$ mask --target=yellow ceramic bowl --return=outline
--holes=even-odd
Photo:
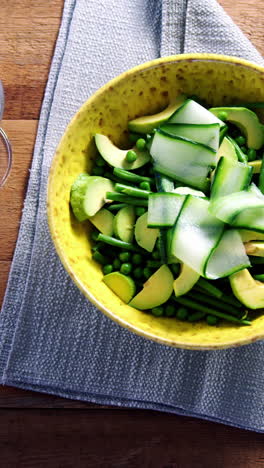
[[[93,135],[97,132],[107,135],[118,145],[122,146],[127,143],[127,122],[138,116],[155,113],[163,108],[180,93],[195,94],[206,101],[210,106],[219,106],[245,101],[264,101],[264,69],[246,61],[224,56],[204,54],[187,54],[158,59],[133,68],[114,79],[97,91],[80,109],[68,126],[56,152],[50,171],[48,190],[48,217],[51,234],[59,256],[65,268],[75,283],[90,301],[115,322],[144,337],[166,345],[192,349],[216,349],[237,346],[255,341],[264,337],[264,315],[255,319],[251,326],[236,326],[224,322],[219,326],[213,328],[202,322],[193,324],[165,318],[156,318],[125,305],[102,281],[101,267],[91,259],[91,246],[88,234],[90,230],[89,222],[78,223],[72,215],[69,206],[69,198],[71,185],[80,172],[90,171],[95,153]]]

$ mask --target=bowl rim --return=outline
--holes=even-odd
[[[205,346],[188,343],[180,340],[163,338],[149,332],[145,331],[138,327],[117,316],[113,312],[98,301],[89,290],[84,287],[74,272],[63,251],[57,238],[53,221],[52,210],[52,182],[56,171],[56,167],[59,160],[59,150],[69,129],[74,123],[80,113],[110,87],[115,85],[126,77],[135,73],[161,65],[184,61],[195,62],[195,61],[218,62],[237,65],[252,69],[264,75],[264,67],[244,59],[233,56],[219,54],[201,53],[187,53],[167,56],[151,60],[127,70],[110,80],[89,97],[79,108],[66,127],[54,154],[49,171],[47,186],[47,199],[46,203],[48,224],[52,240],[54,244],[56,251],[63,266],[73,281],[86,298],[96,306],[99,310],[116,323],[134,333],[142,337],[164,345],[177,348],[202,351],[205,350],[215,350],[241,346],[255,342],[264,338],[264,331],[249,338],[231,339],[222,344],[209,344]]]

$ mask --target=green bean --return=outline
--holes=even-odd
[[[188,316],[187,320],[189,321],[187,322],[195,322],[200,320],[206,316],[206,312],[198,311],[193,313],[192,313]]]
[[[264,274],[256,274],[258,275],[254,275],[254,277],[256,280],[264,282]]]
[[[131,243],[125,242],[123,241],[110,236],[104,235],[100,233],[98,237],[98,240],[115,247],[127,250],[143,253],[143,251],[133,244]]]
[[[93,253],[92,257],[93,259],[102,265],[107,265],[109,263],[109,259],[105,257],[97,250]]]
[[[221,298],[223,294],[222,291],[203,278],[200,278],[197,283],[197,286],[201,287],[201,288],[209,293],[213,296],[218,297],[216,298]]]
[[[214,297],[218,297],[220,299],[221,297],[221,301],[232,305],[237,308],[241,308],[243,306],[242,305],[235,297],[226,295],[220,290],[208,282],[208,284],[214,288],[218,291],[217,296],[210,291],[202,287],[200,287],[199,282],[202,278],[200,278],[200,279],[194,287],[193,290],[195,290],[203,293],[204,294]],[[207,282],[205,279],[204,282],[205,280],[207,284]],[[221,295],[218,294],[221,293]]]
[[[107,172],[104,173],[104,177],[109,179],[115,182],[121,182],[123,181],[119,179],[121,178],[116,177],[113,173],[107,171]]]
[[[247,157],[247,156],[241,149],[237,143],[232,137],[228,136],[228,138],[231,142],[234,145],[237,156],[239,161],[246,164],[248,160]]]
[[[127,204],[123,203],[115,203],[110,205],[106,208],[110,211],[115,211],[127,206]]]
[[[126,185],[122,184],[116,183],[114,189],[118,192],[129,196],[148,199],[149,194],[153,193],[152,192],[148,190],[144,190]]]
[[[241,313],[242,311],[229,304],[225,303],[222,303],[222,301],[201,293],[195,291],[191,291],[188,293],[188,297],[190,297],[195,300],[199,302],[201,301],[201,302],[217,308],[240,318],[241,318]]]
[[[152,268],[158,268],[162,265],[160,261],[156,260],[148,260],[147,263],[147,267]]]
[[[260,170],[259,178],[259,182],[258,186],[262,193],[264,193],[264,157],[263,157]]]
[[[238,323],[244,325],[251,325],[251,322],[247,320],[239,319],[238,318],[233,316],[214,309],[212,309],[204,305],[200,304],[198,304],[194,301],[185,297],[177,297],[173,296],[173,298],[176,302],[181,304],[182,305],[194,310],[204,312],[209,315],[213,315],[217,317],[222,318],[228,321]]]
[[[131,182],[136,183],[146,182],[153,183],[153,180],[151,178],[144,176],[139,175],[123,169],[118,168],[114,168],[113,173],[115,175],[121,179],[123,179]]]
[[[120,202],[122,203],[131,204],[137,206],[143,206],[147,207],[148,205],[148,200],[146,199],[142,199],[138,198],[130,197],[121,193],[113,192],[106,192],[106,199],[107,199]]]
[[[263,264],[264,262],[264,257],[250,256],[250,260],[252,264]]]

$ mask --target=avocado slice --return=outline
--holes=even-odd
[[[173,286],[174,292],[176,297],[178,297],[185,294],[191,290],[195,283],[199,280],[200,276],[201,275],[186,264],[184,263],[182,264],[181,265],[181,270],[179,276],[175,280],[173,284]]]
[[[264,126],[260,122],[256,114],[250,110],[246,108],[242,107],[218,107],[209,109],[215,116],[218,116],[220,112],[225,112],[227,116],[226,120],[232,123],[238,127],[243,133],[247,140],[247,147],[255,149],[260,149],[264,143]]]
[[[174,279],[172,274],[168,266],[164,264],[149,278],[143,286],[143,288],[132,300],[129,304],[130,306],[140,310],[144,310],[159,306],[167,301],[171,295],[173,291],[173,283]]]
[[[131,163],[126,160],[126,155],[129,150],[122,150],[115,146],[112,142],[107,136],[100,134],[95,134],[95,140],[96,146],[99,152],[105,161],[110,165],[117,168],[123,168],[121,169],[131,170],[139,168],[146,164],[150,159],[150,153],[146,150],[140,151],[136,146],[131,149],[137,154],[137,159]]]
[[[133,206],[129,205],[122,208],[118,211],[114,218],[114,232],[116,236],[117,237],[122,240],[126,242],[132,242],[133,240],[134,232],[135,218],[136,218],[135,214],[135,210]]]
[[[255,240],[260,240],[264,241],[264,233],[260,233],[260,232],[243,229],[238,229],[238,231],[241,237],[242,241],[243,242],[247,242]]]
[[[114,216],[111,212],[104,208],[102,208],[93,216],[89,218],[89,220],[101,233],[105,235],[112,236],[114,231]]]
[[[148,213],[146,212],[137,219],[135,226],[135,238],[139,246],[140,246],[149,252],[152,252],[155,246],[156,241],[159,234],[159,229],[153,228],[148,228]]]
[[[220,158],[220,157],[224,157],[234,161],[236,161],[238,160],[235,148],[231,141],[228,138],[224,137],[222,142],[217,153],[217,160],[221,159]]]
[[[254,279],[249,272],[248,269],[244,269],[236,273],[235,273],[229,277],[231,287],[234,294],[237,298],[242,303],[247,307],[254,309],[264,308],[264,283]]]
[[[128,124],[129,131],[140,133],[151,133],[155,128],[159,126],[164,122],[169,119],[170,116],[184,103],[186,99],[186,95],[179,95],[173,103],[169,104],[164,110],[156,114],[147,116],[140,117],[130,121]]]
[[[126,303],[128,303],[132,298],[136,291],[136,288],[134,280],[130,277],[124,275],[119,272],[113,272],[108,274],[103,277],[103,280],[108,287],[122,300]]]
[[[246,252],[249,255],[261,257],[264,257],[264,242],[258,241],[250,241],[252,242],[247,242],[244,244]]]
[[[70,199],[70,203],[74,214],[78,221],[83,221],[95,215],[102,207],[106,202],[106,192],[114,190],[114,185],[109,179],[98,176],[90,176],[87,174],[80,174],[77,178],[73,184],[71,188]]]
[[[259,174],[260,172],[261,167],[262,163],[262,160],[253,160],[255,161],[248,162],[248,165],[253,167],[253,174]]]

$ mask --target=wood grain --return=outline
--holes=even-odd
[[[204,468],[253,468],[264,467],[264,447],[262,435],[194,419],[159,413],[105,407],[64,399],[54,396],[5,387],[0,389],[0,442],[1,464],[4,468],[81,467],[113,467]],[[0,76],[5,86],[6,103],[4,127],[12,141],[14,152],[14,163],[8,183],[0,192],[0,305],[2,300],[16,240],[26,189],[37,127],[37,121],[60,22],[64,0],[9,0],[1,3],[0,16]],[[219,0],[221,4],[261,53],[264,54],[264,4],[262,0]]]
[[[20,410],[20,412],[0,410],[0,418],[6,422],[0,426],[0,442],[1,462],[3,467],[34,468],[59,467],[63,468],[96,467],[106,468],[110,467],[207,468],[259,468],[263,466],[263,439],[261,435],[202,421],[199,421],[199,433],[197,429],[197,421],[189,418],[181,418],[171,415],[149,411],[105,410],[93,409],[89,413],[78,410],[58,411]]]

